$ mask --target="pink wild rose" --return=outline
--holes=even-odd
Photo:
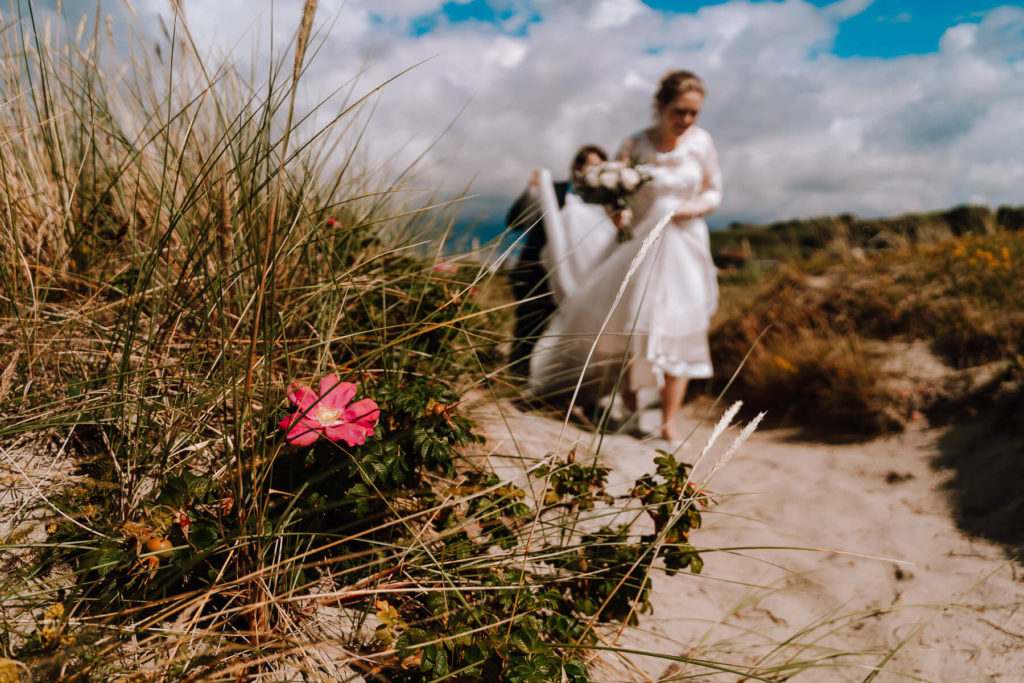
[[[287,398],[298,408],[296,412],[280,421],[279,426],[287,432],[286,439],[289,444],[304,446],[312,445],[321,435],[332,441],[343,440],[349,446],[363,445],[368,435],[374,434],[374,424],[379,418],[378,404],[370,398],[350,403],[356,392],[356,384],[340,381],[334,373],[324,376],[319,385],[319,395],[304,384],[292,384]]]

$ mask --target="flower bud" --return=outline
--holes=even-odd
[[[621,181],[623,186],[627,191],[631,191],[637,188],[640,182],[640,174],[634,169],[630,168],[622,169],[621,176]]]

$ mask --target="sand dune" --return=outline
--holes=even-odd
[[[754,665],[766,680],[865,681],[876,671],[875,681],[1024,681],[1024,568],[1009,559],[1005,547],[968,536],[958,529],[946,484],[954,474],[935,465],[944,459],[941,445],[950,431],[919,425],[902,435],[854,444],[800,443],[793,432],[757,432],[709,484],[719,501],[690,539],[695,545],[722,550],[706,553],[702,575],[653,573],[653,614],[643,615],[637,628],[607,631],[605,637],[619,647],[718,662],[742,672]],[[493,462],[513,473],[520,463],[577,445],[579,457],[596,447],[594,434],[506,406],[500,418],[491,406],[478,416],[493,453],[517,453],[526,460],[492,457]],[[627,654],[592,667],[600,680],[745,680],[741,675],[655,657]],[[624,493],[637,475],[652,470],[655,443],[615,434],[604,438],[598,458],[614,468],[609,488]],[[701,420],[706,404],[687,405],[685,419],[695,430],[682,459],[695,459],[712,425]],[[703,481],[737,431],[734,426],[695,470],[695,480]]]

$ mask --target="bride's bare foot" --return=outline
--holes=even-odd
[[[678,442],[682,441],[682,435],[673,424],[665,424],[662,428],[662,438],[671,442]]]

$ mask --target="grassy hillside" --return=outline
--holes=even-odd
[[[943,211],[912,213],[889,217],[867,219],[848,214],[782,221],[769,224],[732,224],[727,229],[713,231],[711,235],[712,249],[721,266],[737,265],[744,260],[792,261],[809,257],[821,250],[839,250],[857,248],[872,250],[898,247],[918,243],[931,243],[944,239],[970,234],[990,234],[998,229],[1014,231],[1024,228],[1024,207],[1003,206],[994,211],[984,206],[962,205]]]
[[[994,213],[978,207],[959,207],[952,210],[863,222],[848,216],[738,228],[715,238],[718,245],[734,245],[738,238],[758,258],[722,271],[722,309],[711,335],[720,389],[749,354],[728,395],[745,398],[751,406],[774,407],[775,421],[869,435],[901,428],[908,420],[924,418],[943,419],[987,400],[1003,402],[1017,395],[1024,361],[1024,270],[1024,232],[1018,230],[1024,210],[1005,207]]]

